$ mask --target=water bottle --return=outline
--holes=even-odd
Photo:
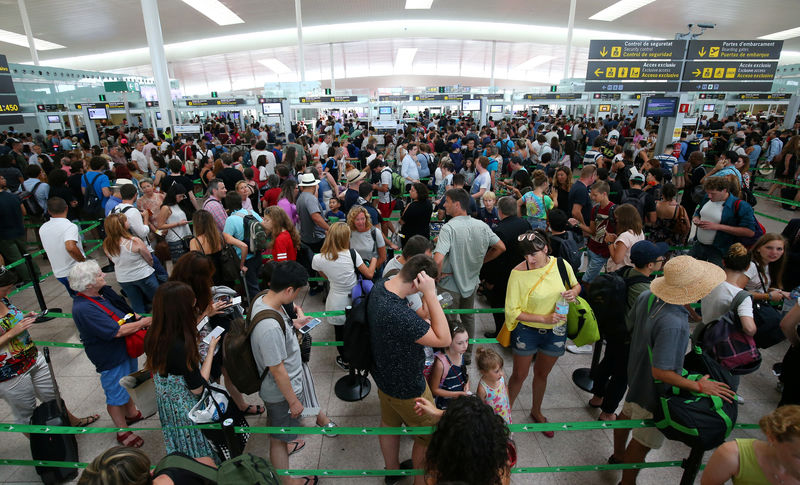
[[[452,305],[453,301],[453,297],[450,293],[444,292],[446,293],[438,294],[437,298],[442,308],[447,308]]]
[[[425,357],[424,363],[423,374],[426,378],[430,375],[435,360],[434,349],[425,345],[424,349]]]
[[[555,313],[562,316],[566,317],[569,312],[569,304],[566,299],[561,295],[555,306]],[[554,335],[559,336],[564,336],[566,333],[566,319],[565,321],[554,327],[553,330]]]
[[[783,304],[782,309],[783,312],[787,312],[800,302],[800,287],[796,287],[796,288],[792,290],[790,294],[790,298],[783,300]]]

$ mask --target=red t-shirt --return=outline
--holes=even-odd
[[[607,206],[602,209],[599,205],[592,207],[591,217],[595,222],[596,234],[590,237],[587,243],[588,249],[598,255],[606,258],[610,256],[610,252],[607,245],[604,240],[607,230],[613,229],[609,226],[610,222],[609,215],[614,204],[610,202]]]
[[[272,255],[273,261],[283,261],[290,260],[295,261],[297,254],[290,233],[284,229],[276,238],[273,244],[272,251]]]
[[[262,199],[266,204],[267,207],[273,206],[277,204],[279,196],[281,191],[280,187],[276,187],[266,191],[262,197]]]

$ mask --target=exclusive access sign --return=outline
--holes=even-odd
[[[604,60],[643,60],[648,59],[679,60],[683,59],[686,46],[686,40],[590,40],[589,59]]]
[[[694,61],[685,63],[682,80],[686,81],[707,80],[756,81],[764,81],[774,79],[778,62],[739,62],[717,61]]]
[[[704,59],[713,60],[778,60],[782,49],[783,41],[753,40],[690,40],[686,60],[700,60]]]
[[[676,80],[680,79],[682,63],[670,61],[635,61],[631,62],[619,61],[588,61],[586,81],[599,80],[624,80],[628,79],[633,80]]]

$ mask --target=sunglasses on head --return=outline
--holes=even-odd
[[[521,242],[526,240],[532,242],[534,248],[538,251],[544,249],[546,246],[546,242],[540,234],[535,232],[530,232],[518,236],[518,241]]]

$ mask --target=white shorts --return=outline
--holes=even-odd
[[[24,373],[6,381],[0,382],[0,396],[10,405],[17,424],[29,424],[31,417],[36,406],[36,397],[41,402],[46,402],[55,399],[55,391],[52,384],[51,374],[41,350],[34,365]]]
[[[632,432],[632,437],[641,444],[651,449],[659,449],[663,444],[665,437],[656,427],[649,427],[647,428],[634,428]],[[645,420],[653,418],[653,414],[636,403],[625,401],[622,409],[622,413],[632,420]]]

